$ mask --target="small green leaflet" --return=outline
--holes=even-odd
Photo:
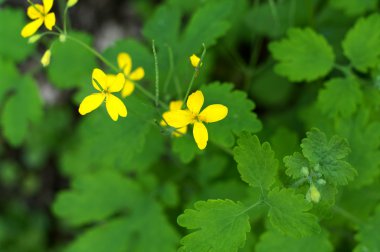
[[[316,252],[333,252],[333,246],[329,240],[326,232],[322,232],[319,234],[314,234],[310,236],[306,237],[297,238],[284,235],[277,231],[273,230],[270,230],[261,235],[259,243],[256,246],[256,252],[295,252],[299,251]]]
[[[359,84],[355,79],[351,78],[334,78],[325,83],[325,89],[322,89],[319,93],[317,104],[323,113],[335,119],[337,116],[348,117],[352,115],[356,110],[358,106],[362,101],[363,96]]]
[[[270,207],[268,215],[271,223],[276,229],[287,235],[298,237],[302,237],[310,235],[314,233],[319,233],[320,229],[317,217],[307,212],[312,208],[312,204],[306,201],[303,194],[297,194],[291,189],[281,189],[276,188],[268,193],[267,203]]]
[[[295,82],[304,81],[313,81],[328,74],[332,70],[335,60],[335,56],[332,48],[323,36],[318,34],[310,28],[303,29],[297,28],[292,28],[288,30],[288,38],[283,39],[269,44],[269,49],[276,60],[279,61],[275,66],[275,71],[280,75],[288,77],[289,80]]]
[[[373,217],[367,220],[364,224],[360,225],[357,235],[355,237],[359,242],[358,246],[354,249],[354,252],[379,251],[380,251],[380,241],[379,237],[380,231],[380,204],[377,208]]]
[[[297,179],[305,176],[301,171],[303,167],[309,168],[309,162],[301,153],[297,152],[293,153],[295,154],[289,156],[285,156],[283,160],[286,167],[287,167],[286,172],[287,175],[292,177],[295,179]]]
[[[305,134],[308,136],[302,140],[301,146],[304,157],[308,159],[313,169],[322,173],[326,180],[333,184],[344,185],[354,178],[357,174],[356,170],[347,162],[343,160],[348,156],[350,149],[347,140],[344,139],[336,135],[329,140],[325,134],[319,130],[315,128]]]
[[[189,229],[195,229],[197,230],[181,239],[181,243],[183,246],[179,251],[200,252],[206,251],[225,252],[229,252],[238,251],[238,248],[243,247],[246,239],[246,233],[250,231],[249,217],[245,212],[246,209],[243,204],[234,202],[230,200],[210,200],[206,201],[199,201],[194,204],[195,210],[190,209],[186,209],[184,213],[178,217],[178,224]]]
[[[330,0],[330,5],[335,8],[343,10],[348,16],[354,16],[363,14],[368,11],[373,10],[375,10],[377,5],[377,0]]]
[[[373,68],[379,63],[380,51],[380,47],[378,46],[380,43],[380,14],[374,14],[366,18],[362,17],[356,23],[353,28],[350,29],[345,38],[342,44],[344,51],[345,56],[350,60],[353,66],[357,69],[362,72],[367,72],[369,68]]]
[[[237,147],[234,148],[234,158],[238,165],[238,169],[243,181],[254,187],[259,187],[265,189],[269,189],[272,184],[274,183],[279,163],[277,159],[275,159],[274,154],[268,142],[261,144],[257,136],[247,133],[243,133],[240,137],[237,142]]]

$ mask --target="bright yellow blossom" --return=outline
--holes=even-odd
[[[119,53],[117,57],[118,65],[119,69],[124,73],[126,80],[124,86],[122,90],[122,96],[125,97],[131,95],[134,90],[135,86],[134,81],[136,81],[140,80],[144,77],[145,73],[143,68],[142,67],[138,67],[137,69],[132,72],[131,73],[132,67],[132,60],[129,54],[125,53]]]
[[[95,89],[99,91],[99,93],[94,93],[84,98],[80,105],[79,110],[80,115],[84,115],[91,112],[97,108],[105,101],[107,111],[112,120],[117,121],[119,116],[123,117],[127,117],[127,110],[123,102],[117,97],[110,93],[120,92],[123,87],[125,80],[124,75],[120,73],[117,75],[107,75],[101,70],[97,68],[93,70],[92,77],[92,84]]]
[[[33,35],[39,28],[43,23],[48,30],[52,30],[52,29],[56,22],[56,18],[54,13],[49,13],[53,5],[53,0],[42,0],[43,4],[43,5],[39,4],[35,4],[28,7],[27,12],[28,17],[33,20],[33,21],[29,23],[22,29],[21,33],[22,37],[28,37]]]
[[[165,112],[163,115],[164,120],[171,126],[178,129],[186,126],[193,123],[193,135],[199,149],[203,150],[207,146],[208,136],[208,132],[204,124],[205,123],[211,123],[219,121],[223,119],[228,115],[228,109],[225,105],[217,104],[210,105],[201,111],[204,101],[204,97],[202,92],[198,90],[189,96],[187,102],[187,110],[177,110]]]
[[[174,101],[170,102],[169,107],[169,111],[171,111],[180,110],[182,106],[183,103],[182,100],[177,100],[179,101]],[[173,136],[178,137],[179,137],[187,133],[187,126],[184,127],[176,129],[173,133]],[[167,126],[166,122],[163,120],[161,120],[160,125],[163,126]]]
[[[190,61],[192,65],[194,68],[198,67],[198,63],[199,65],[200,58],[198,57],[194,54],[193,53],[190,57]]]

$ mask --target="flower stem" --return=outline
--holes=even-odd
[[[183,102],[182,107],[183,109],[186,102],[188,96],[195,80],[199,72],[199,68],[203,61],[206,51],[206,47],[204,43],[202,44],[203,48],[203,51],[201,55],[200,61],[199,61],[197,66],[194,71],[192,78],[190,82],[186,93],[183,99]]]
[[[152,40],[152,49],[154,57],[155,67],[155,104],[157,108],[159,104],[159,70],[158,65],[157,54],[156,52],[154,40]]]

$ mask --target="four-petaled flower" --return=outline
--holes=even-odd
[[[38,4],[34,4],[28,7],[27,12],[28,17],[33,20],[33,21],[29,23],[22,29],[21,33],[22,37],[27,37],[31,36],[38,30],[40,26],[44,23],[46,28],[51,31],[56,22],[56,18],[54,13],[48,13],[51,9],[53,4],[53,0],[42,0],[43,4],[44,5]]]
[[[177,100],[179,101],[174,101],[170,102],[169,107],[169,111],[171,111],[180,110],[183,104],[182,100]],[[175,130],[172,134],[176,137],[179,137],[187,133],[187,126],[181,128],[179,128]],[[163,120],[161,120],[160,123],[161,126],[168,126],[166,122]]]
[[[91,112],[97,108],[105,101],[107,111],[112,120],[116,121],[118,120],[118,116],[125,117],[127,116],[127,110],[123,102],[117,97],[110,93],[120,92],[123,87],[125,80],[124,75],[120,73],[116,75],[107,75],[101,70],[97,68],[93,70],[92,77],[92,83],[95,89],[99,91],[99,93],[94,93],[86,97],[81,103],[79,109],[79,114],[84,115]]]
[[[145,73],[143,68],[142,67],[138,67],[137,69],[132,72],[131,73],[132,65],[132,60],[129,54],[125,53],[119,53],[117,57],[118,66],[123,73],[124,73],[126,81],[122,90],[122,97],[126,97],[128,96],[134,91],[135,85],[133,81],[137,81],[142,79],[144,77]]]
[[[198,67],[199,61],[200,63],[200,58],[194,54],[193,53],[190,57],[190,61],[192,65],[194,68]],[[202,63],[201,64],[202,66]]]
[[[204,97],[202,92],[198,90],[189,96],[187,102],[187,110],[177,110],[165,112],[163,115],[164,120],[171,126],[178,129],[186,126],[193,123],[193,135],[199,149],[203,150],[207,146],[208,136],[208,132],[204,124],[205,123],[211,123],[219,121],[223,119],[228,115],[228,109],[225,105],[217,104],[210,105],[201,111],[204,101]]]

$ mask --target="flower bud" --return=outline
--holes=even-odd
[[[43,55],[41,59],[41,63],[43,66],[44,67],[48,66],[50,63],[51,53],[50,49],[46,51]]]
[[[31,44],[32,44],[38,41],[41,37],[41,35],[39,34],[37,34],[32,36],[28,39],[28,43]]]
[[[190,60],[193,67],[197,67],[199,63],[200,59],[201,58],[197,57],[194,53],[192,56],[191,54]]]
[[[65,34],[61,34],[59,37],[60,42],[64,43],[66,40],[66,35]]]
[[[68,0],[67,5],[68,8],[70,8],[74,6],[78,1],[79,0]]]
[[[327,182],[323,179],[318,179],[317,182],[319,185],[325,185],[326,183]]]
[[[308,192],[310,200],[311,201],[315,203],[318,203],[319,202],[321,197],[320,193],[317,188],[314,184],[311,184],[311,185]]]
[[[301,174],[303,174],[306,178],[309,174],[309,169],[306,167],[302,167],[301,170]]]

